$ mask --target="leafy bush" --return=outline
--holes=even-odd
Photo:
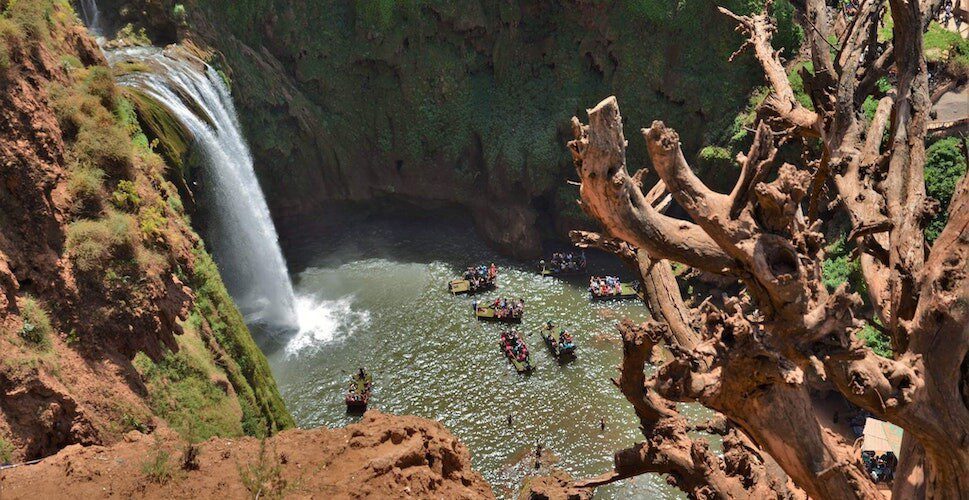
[[[845,235],[842,236],[826,248],[826,256],[822,264],[822,281],[831,292],[843,283],[848,282],[850,291],[861,293],[864,297],[866,286],[861,274],[859,260],[851,258],[849,246]]]
[[[926,194],[940,202],[940,211],[927,226],[925,230],[925,236],[929,242],[934,242],[946,225],[948,218],[947,210],[958,183],[967,171],[966,157],[962,149],[968,146],[961,138],[952,137],[939,140],[927,148],[926,155],[925,174]]]
[[[141,199],[137,193],[134,182],[122,179],[119,183],[111,198],[113,204],[119,209],[132,213],[138,210],[141,204]]]
[[[132,237],[134,221],[130,215],[113,212],[107,218],[96,220],[81,220],[68,225],[66,247],[76,266],[82,271],[87,272],[105,267],[111,260],[130,256],[134,248],[135,241]]]
[[[49,345],[49,336],[52,331],[52,326],[47,312],[37,299],[31,296],[27,295],[17,302],[24,324],[20,331],[20,336],[25,340],[33,344],[45,347]]]
[[[147,240],[152,240],[162,235],[164,230],[168,224],[168,220],[165,216],[162,208],[155,206],[147,206],[140,211],[138,216],[139,224],[143,237]]]
[[[184,5],[179,3],[174,5],[172,12],[173,17],[178,23],[183,24],[186,22],[187,15],[186,10]]]
[[[145,47],[153,45],[148,35],[145,28],[136,29],[130,22],[117,32],[115,40],[120,42],[121,45],[134,46],[141,46]]]
[[[856,336],[865,341],[866,345],[870,348],[877,354],[884,357],[891,358],[894,356],[890,340],[885,333],[868,323]]]

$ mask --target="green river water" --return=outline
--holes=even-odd
[[[342,396],[350,372],[363,365],[373,372],[376,386],[370,408],[394,414],[411,414],[440,421],[470,449],[474,467],[491,483],[499,497],[513,496],[529,467],[520,464],[538,443],[558,457],[558,465],[579,478],[609,471],[614,451],[631,445],[641,438],[633,410],[609,381],[622,354],[614,324],[621,316],[644,320],[648,313],[639,301],[590,303],[586,289],[587,275],[564,279],[539,277],[531,264],[503,259],[481,242],[463,218],[448,216],[416,218],[402,216],[358,217],[340,224],[311,224],[298,231],[291,229],[284,239],[301,307],[316,307],[317,328],[296,334],[258,334],[286,403],[300,427],[345,425],[358,419],[346,414]],[[497,347],[500,325],[479,323],[472,316],[471,297],[449,295],[445,285],[468,265],[494,262],[500,267],[498,290],[480,295],[479,300],[501,296],[525,299],[524,322],[518,327],[526,336],[536,370],[529,376],[518,375]],[[682,494],[668,486],[663,478],[651,474],[599,489],[595,498],[682,498]],[[578,347],[576,361],[560,366],[547,350],[537,330],[546,319],[573,329]],[[589,273],[630,275],[615,258],[607,255],[589,254]],[[600,417],[606,421],[606,431],[599,430]]]

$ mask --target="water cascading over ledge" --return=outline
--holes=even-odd
[[[251,322],[260,322],[282,327],[300,328],[295,295],[280,248],[276,231],[253,168],[253,161],[239,124],[229,91],[217,72],[198,58],[178,49],[163,50],[151,46],[108,51],[107,57],[113,65],[121,61],[140,63],[151,70],[131,73],[120,78],[119,83],[137,90],[154,99],[170,112],[190,134],[194,149],[202,154],[206,182],[207,240],[221,269],[223,278],[239,307]]]

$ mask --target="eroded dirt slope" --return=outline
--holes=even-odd
[[[491,488],[478,473],[472,470],[468,450],[438,422],[410,416],[393,416],[371,411],[358,423],[337,429],[288,430],[266,439],[264,447],[257,438],[230,439],[214,438],[200,444],[196,471],[183,468],[185,443],[172,433],[162,430],[150,437],[133,431],[127,435],[125,441],[108,447],[71,446],[41,463],[0,472],[0,496],[6,499],[123,497],[152,498],[242,498],[256,496],[272,498],[282,492],[289,498],[494,498]],[[167,460],[158,460],[159,454],[168,456]]]

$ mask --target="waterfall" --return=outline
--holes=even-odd
[[[104,35],[101,23],[101,17],[96,0],[77,0],[77,3],[81,20],[96,37]]]
[[[119,83],[139,90],[157,100],[193,135],[195,149],[204,154],[204,183],[202,190],[211,216],[208,221],[207,238],[230,292],[249,321],[299,329],[296,299],[266,202],[254,172],[252,156],[242,134],[230,94],[220,75],[211,67],[193,56],[181,53],[176,58],[157,48],[121,49],[108,55],[112,64],[119,59],[141,61],[153,69],[148,72],[138,72],[122,77]]]

